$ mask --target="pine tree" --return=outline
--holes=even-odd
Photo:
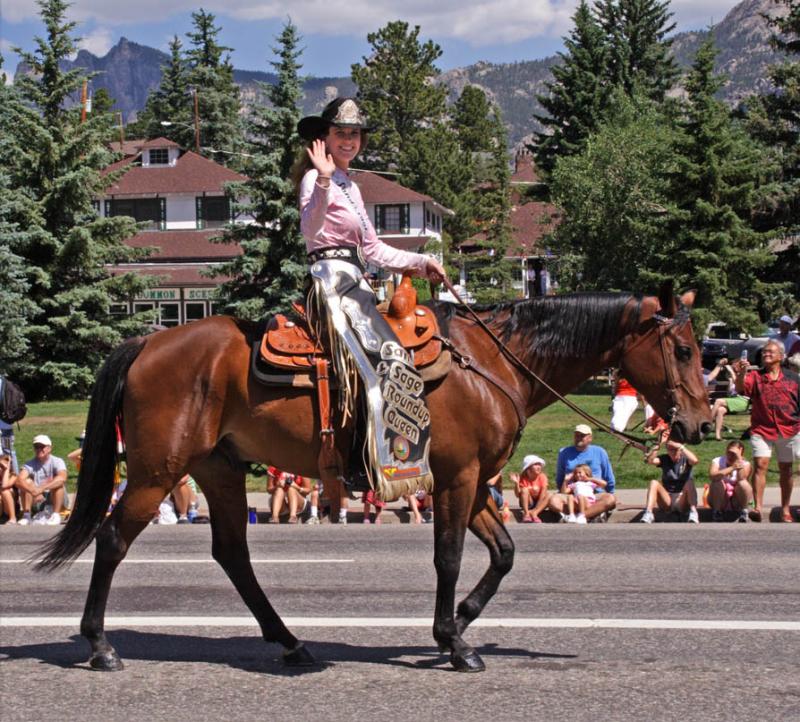
[[[772,46],[786,55],[786,61],[769,67],[768,78],[772,87],[768,93],[748,99],[746,120],[749,132],[756,140],[772,150],[779,165],[779,173],[772,186],[766,192],[757,216],[758,228],[786,237],[795,237],[794,242],[785,250],[779,253],[775,264],[769,269],[768,280],[785,282],[788,286],[783,299],[777,298],[777,307],[780,311],[794,313],[800,293],[800,275],[796,270],[800,261],[800,244],[796,239],[800,226],[800,59],[800,3],[795,0],[774,0],[776,5],[787,7],[786,15],[777,15],[767,20],[774,31],[771,41]]]
[[[479,262],[470,264],[468,271],[470,290],[479,302],[493,303],[509,299],[513,296],[512,279],[513,266],[506,256],[511,241],[510,212],[510,170],[508,152],[508,137],[499,109],[495,108],[492,114],[491,154],[487,169],[488,175],[485,183],[479,188],[475,216],[480,240],[478,245],[481,250]]]
[[[29,354],[29,324],[38,308],[28,296],[30,285],[21,250],[35,240],[35,205],[25,189],[12,187],[5,160],[15,156],[19,157],[25,150],[17,143],[17,137],[10,132],[18,115],[34,114],[23,105],[14,86],[6,85],[4,74],[0,74],[0,310],[0,340],[0,373],[17,376],[19,361]]]
[[[194,148],[195,142],[193,125],[193,100],[189,90],[187,64],[182,54],[182,42],[176,34],[169,43],[170,59],[162,68],[162,74],[159,86],[149,94],[143,114],[145,138],[166,137],[184,148]]]
[[[379,170],[390,170],[403,165],[405,156],[414,143],[416,132],[442,119],[445,114],[446,89],[431,82],[439,73],[435,63],[442,53],[441,48],[432,41],[419,42],[420,27],[416,26],[410,30],[407,22],[392,21],[376,32],[368,34],[367,39],[372,48],[371,55],[362,59],[362,63],[351,65],[351,76],[358,89],[359,101],[369,120],[377,128],[370,136],[368,149],[359,162],[366,167]]]
[[[5,169],[11,190],[23,195],[28,205],[20,208],[26,216],[25,234],[10,232],[9,249],[24,260],[30,299],[36,311],[28,330],[30,353],[19,361],[20,375],[27,387],[49,397],[85,395],[91,387],[95,372],[109,351],[126,336],[140,331],[139,320],[111,316],[110,303],[141,291],[146,284],[130,274],[112,277],[105,265],[130,261],[145,255],[124,245],[123,240],[136,232],[132,218],[96,218],[92,202],[108,182],[99,173],[113,158],[107,148],[108,118],[101,115],[80,123],[80,109],[65,110],[65,102],[82,84],[81,70],[63,72],[60,65],[76,49],[71,33],[76,24],[64,21],[67,4],[61,0],[40,0],[41,14],[47,31],[46,38],[37,37],[35,52],[17,51],[33,73],[18,80],[15,86],[22,102],[5,107],[2,114],[0,166]]]
[[[191,14],[195,31],[187,33],[191,46],[185,55],[189,68],[186,84],[197,92],[201,140],[204,155],[216,161],[234,168],[242,168],[241,152],[244,146],[242,127],[239,115],[241,106],[238,88],[233,80],[233,67],[230,60],[229,48],[221,45],[216,41],[221,28],[214,24],[216,17],[212,14],[201,9]]]
[[[294,150],[300,143],[295,129],[300,116],[298,108],[302,95],[298,60],[301,54],[297,29],[291,22],[287,22],[273,50],[279,59],[271,63],[279,77],[275,85],[261,85],[272,107],[260,106],[254,109],[248,123],[247,135],[250,140],[251,161],[248,167],[249,180],[242,184],[232,184],[228,190],[230,197],[240,200],[234,204],[234,214],[248,214],[256,218],[256,223],[232,226],[224,233],[223,242],[241,244],[242,255],[216,268],[216,274],[231,277],[220,285],[219,292],[225,311],[240,317],[256,320],[273,313],[289,311],[292,302],[300,299],[302,286],[307,267],[305,243],[299,228],[299,214],[295,192],[289,177],[294,158]]]
[[[758,188],[774,171],[763,148],[751,141],[740,127],[732,122],[728,109],[715,96],[724,81],[713,70],[716,53],[713,37],[709,37],[699,48],[685,84],[687,95],[678,144],[678,166],[673,182],[673,193],[677,210],[675,217],[674,247],[669,254],[669,263],[679,284],[697,289],[696,313],[701,329],[708,320],[722,320],[733,326],[755,331],[759,324],[757,309],[769,303],[768,296],[779,288],[774,284],[756,281],[757,274],[771,264],[774,258],[767,248],[767,237],[753,229],[752,220],[758,199]]]
[[[607,105],[610,86],[607,75],[609,49],[605,35],[585,0],[581,1],[573,17],[574,27],[569,36],[564,39],[566,51],[559,54],[563,62],[552,67],[553,81],[546,83],[547,93],[536,97],[548,115],[536,116],[545,128],[543,132],[536,134],[536,142],[531,148],[534,152],[538,168],[546,174],[552,172],[558,158],[575,154],[582,149],[587,137],[597,129],[603,111]]]
[[[666,37],[675,29],[675,23],[670,21],[673,14],[669,10],[669,0],[596,0],[595,6],[598,19],[605,33],[609,48],[608,77],[613,85],[622,87],[630,97],[635,90],[656,101],[663,101],[666,93],[674,84],[679,74],[678,66],[671,54],[670,48],[672,41]]]
[[[487,98],[485,93],[480,87],[467,84],[451,110],[452,122],[461,146],[468,153],[483,153],[492,147],[494,134],[492,105]]]

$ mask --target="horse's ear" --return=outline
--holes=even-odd
[[[659,292],[660,313],[667,318],[672,318],[676,312],[676,306],[672,279],[662,282]]]
[[[694,289],[690,289],[681,295],[680,299],[682,303],[687,309],[691,309],[695,300],[697,291]]]

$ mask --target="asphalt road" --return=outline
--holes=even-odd
[[[390,720],[565,719],[800,720],[800,525],[623,525],[544,525],[511,527],[518,550],[515,567],[483,615],[489,625],[469,630],[466,637],[483,656],[488,671],[477,675],[455,674],[435,649],[430,631],[435,586],[431,527],[391,526],[248,527],[256,571],[272,602],[321,663],[307,670],[286,670],[279,661],[280,648],[263,643],[251,617],[223,572],[209,560],[210,531],[207,526],[147,528],[116,575],[109,604],[109,637],[127,665],[115,675],[89,671],[87,644],[77,633],[92,564],[79,562],[66,572],[41,576],[17,561],[29,557],[53,528],[0,529],[0,717],[4,720],[120,720],[381,719]],[[460,597],[480,578],[489,560],[481,544],[469,539],[459,586]]]

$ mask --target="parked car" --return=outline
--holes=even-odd
[[[713,322],[708,325],[702,343],[702,364],[705,369],[712,370],[721,358],[728,358],[731,362],[741,358],[741,354],[746,350],[748,360],[751,365],[757,366],[761,365],[761,351],[764,345],[769,339],[769,335],[778,330],[774,328],[766,328],[761,334],[754,336],[735,328],[728,326],[722,322]]]

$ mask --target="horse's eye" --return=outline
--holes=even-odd
[[[689,346],[681,345],[676,348],[676,356],[679,361],[685,362],[690,360],[692,356],[692,350]]]

